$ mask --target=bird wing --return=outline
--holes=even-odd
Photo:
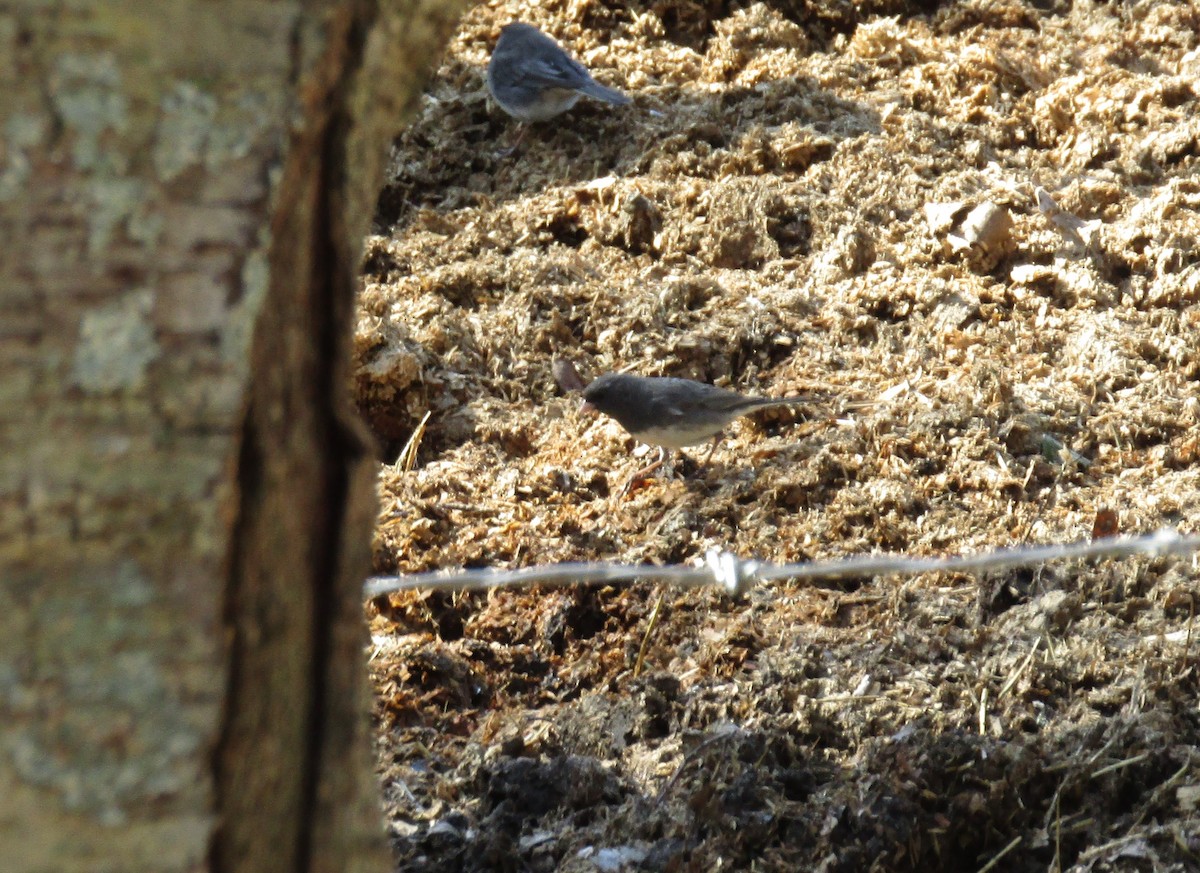
[[[694,383],[688,383],[688,396],[681,401],[684,408],[690,411],[703,411],[719,414],[732,413],[736,411],[753,405],[753,399],[731,391],[706,384]]]
[[[693,404],[684,400],[683,402],[666,402],[659,407],[659,411],[664,418],[672,422],[675,422],[685,418],[688,410]]]
[[[527,59],[522,71],[527,82],[539,86],[575,90],[591,81],[591,76],[581,64],[563,53],[559,53],[546,57],[532,57]]]

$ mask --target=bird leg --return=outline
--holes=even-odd
[[[634,486],[644,481],[648,474],[663,466],[667,459],[668,454],[666,449],[660,446],[658,458],[652,463],[634,473],[627,479],[618,493],[622,497],[627,495]],[[721,438],[721,434],[716,434],[713,438],[708,452],[699,464],[698,469],[707,466]]]
[[[660,446],[657,460],[632,474],[626,481],[618,492],[618,497],[624,497],[630,492],[634,485],[644,481],[647,475],[662,466],[666,460],[667,454],[666,449]]]
[[[512,156],[516,152],[523,141],[528,131],[529,127],[527,123],[522,122],[518,124],[518,134],[515,141],[511,145],[501,148],[497,153],[497,158],[502,159],[506,159]]]

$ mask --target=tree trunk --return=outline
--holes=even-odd
[[[0,7],[0,438],[0,807],[0,871],[352,871],[386,869],[365,707],[360,588],[374,508],[372,450],[348,402],[348,351],[360,241],[371,215],[389,139],[415,101],[427,67],[450,33],[459,5],[426,0],[332,0],[286,3],[249,0],[168,0],[54,4],[20,0]]]

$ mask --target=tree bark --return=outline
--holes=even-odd
[[[360,591],[374,511],[372,449],[349,404],[347,365],[360,242],[369,222],[390,136],[413,105],[433,56],[447,40],[460,6],[427,0],[329,0],[291,3],[221,0],[47,4],[22,0],[0,6],[0,443],[0,845],[3,871],[348,871],[385,869],[378,795],[369,753]]]

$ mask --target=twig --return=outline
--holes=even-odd
[[[652,634],[657,625],[661,612],[661,608],[666,595],[666,589],[662,589],[649,617],[647,628],[638,652],[633,674],[635,678],[641,674],[647,649]]]
[[[1031,662],[1041,643],[1042,639],[1040,636],[1035,642],[1033,646],[1018,668],[1010,675],[997,696],[997,701],[1003,698],[1012,688]]]
[[[727,723],[714,729],[713,733],[700,742],[692,749],[686,753],[670,779],[663,785],[656,797],[656,803],[661,803],[680,778],[686,767],[689,763],[697,758],[702,751],[723,740],[733,737],[742,735],[744,731],[739,725]]]
[[[418,449],[424,435],[427,423],[430,419],[431,411],[427,411],[406,442],[395,463],[395,467],[404,472],[409,472],[414,468]]]
[[[1097,770],[1090,774],[1091,778],[1095,779],[1114,771],[1142,762],[1150,757],[1150,752],[1145,752],[1131,758],[1125,759],[1114,763]]]
[[[1021,843],[1023,838],[1021,836],[1017,836],[994,856],[977,872],[984,873],[995,868],[999,861],[1007,854]]]

